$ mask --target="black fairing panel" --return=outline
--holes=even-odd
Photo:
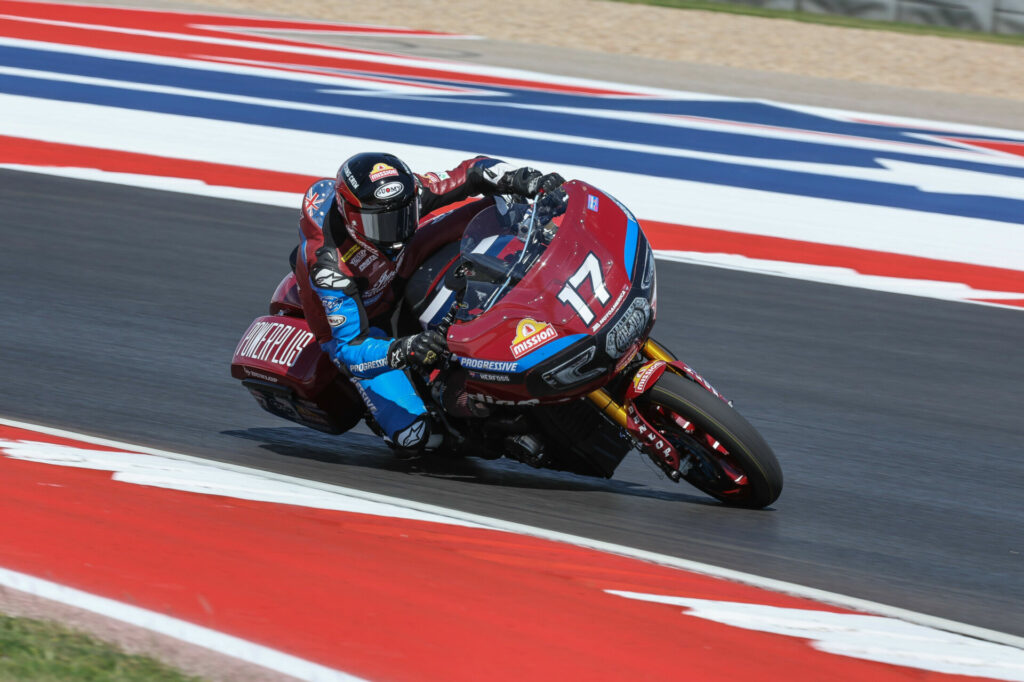
[[[440,276],[448,267],[459,253],[460,242],[454,242],[445,245],[423,262],[405,284],[403,301],[398,322],[398,333],[402,335],[416,333],[422,330],[417,320],[431,302],[434,291],[442,286],[445,278]],[[436,281],[436,286],[431,287]]]
[[[547,443],[546,452],[553,457],[545,467],[584,475],[610,478],[621,461],[632,449],[632,442],[614,425],[606,419],[587,401],[579,401],[536,407],[528,412],[543,434]]]

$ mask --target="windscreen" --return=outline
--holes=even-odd
[[[565,213],[567,200],[565,192],[560,190],[543,196],[533,204],[509,201],[499,196],[495,196],[495,205],[483,211],[472,220],[465,230],[460,248],[467,285],[463,296],[460,319],[472,319],[487,311],[511,290],[536,264],[557,233],[556,219]]]

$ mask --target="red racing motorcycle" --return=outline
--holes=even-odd
[[[533,466],[609,478],[626,455],[637,449],[648,457],[673,481],[684,480],[726,504],[755,508],[771,505],[781,493],[783,476],[775,455],[761,436],[708,381],[649,336],[657,313],[656,263],[650,245],[634,215],[613,197],[581,181],[573,181],[531,203],[516,197],[486,197],[458,210],[473,212],[460,242],[446,245],[426,259],[404,285],[403,299],[392,331],[397,337],[432,327],[445,332],[451,355],[429,373],[410,372],[421,397],[447,433],[443,453],[456,456],[509,457]],[[280,283],[270,306],[270,314],[256,319],[238,342],[231,370],[266,411],[326,433],[343,433],[361,420],[380,433],[352,382],[343,376],[320,348],[303,317],[292,273]]]

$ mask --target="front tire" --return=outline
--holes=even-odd
[[[750,508],[764,508],[779,498],[783,484],[783,474],[774,453],[758,432],[742,416],[723,401],[695,382],[667,370],[649,391],[636,399],[636,407],[650,424],[656,427],[678,450],[682,462],[691,463],[683,478],[702,491],[727,504]]]

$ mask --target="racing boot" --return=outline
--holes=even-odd
[[[389,443],[399,459],[408,460],[420,458],[425,452],[437,450],[442,444],[444,440],[443,430],[434,425],[429,414],[424,414],[419,417],[408,426],[394,434]]]

